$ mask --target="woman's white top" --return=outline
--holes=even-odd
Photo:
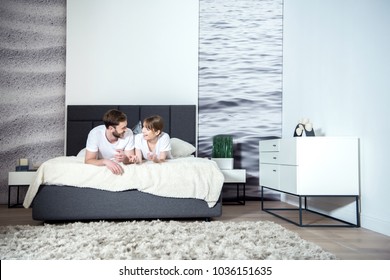
[[[148,145],[147,140],[145,140],[142,133],[136,135],[135,138],[135,148],[140,150],[144,159],[148,159],[148,155],[153,153],[159,156],[161,152],[167,152],[166,160],[172,158],[171,151],[170,136],[166,133],[162,132],[158,137],[154,152],[150,151]]]

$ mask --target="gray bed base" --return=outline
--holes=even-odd
[[[210,208],[206,202],[198,199],[184,198],[174,198],[162,197],[134,190],[114,192],[88,188],[83,188],[68,186],[42,185],[32,203],[32,219],[48,222],[55,221],[126,220],[149,219],[204,219],[208,220],[222,215],[222,205],[221,196],[215,206]],[[156,113],[163,117],[165,122],[165,131],[172,137],[179,138],[195,145],[196,141],[196,105],[130,105],[126,106],[106,105],[69,105],[67,109],[67,132],[66,155],[74,156],[84,147],[88,133],[93,127],[102,123],[102,116],[109,109],[118,109],[124,111],[128,117],[128,127],[133,127],[138,121]]]
[[[46,186],[41,186],[38,194],[33,203],[33,219],[45,221],[106,220],[124,220],[147,219],[179,219],[186,218],[190,219],[197,218],[208,219],[222,215],[220,201],[214,208],[209,208],[206,202],[198,199],[176,198],[166,198],[134,190],[115,192],[85,188],[79,188],[68,186],[62,186],[48,185]]]

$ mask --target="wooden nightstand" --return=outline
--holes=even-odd
[[[9,172],[8,179],[8,188],[9,186],[8,195],[8,208],[15,207],[19,207],[23,204],[20,201],[20,187],[28,187],[34,180],[36,175],[36,171],[16,171],[14,172]],[[16,203],[11,205],[11,192],[15,187],[17,190]]]
[[[245,205],[245,195],[246,175],[246,170],[244,169],[221,169],[222,174],[223,172],[224,178],[224,183],[227,184],[236,184],[237,192],[236,201],[238,204]],[[242,191],[243,195],[242,194],[242,198],[240,201],[240,186],[242,187]]]

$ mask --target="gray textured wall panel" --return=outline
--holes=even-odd
[[[0,0],[0,117],[0,203],[6,203],[8,195],[8,171],[14,171],[18,158],[29,158],[30,165],[41,163],[50,158],[64,154],[65,90],[66,19],[66,1],[14,1]]]

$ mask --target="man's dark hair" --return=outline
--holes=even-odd
[[[110,127],[108,126],[112,126],[114,127],[118,125],[121,122],[127,121],[127,115],[122,112],[115,109],[113,109],[106,112],[103,117],[103,121],[106,128]]]

